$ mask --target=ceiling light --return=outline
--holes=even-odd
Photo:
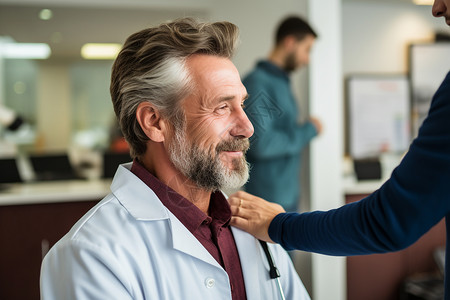
[[[413,3],[417,5],[433,5],[434,1],[435,0],[413,0]]]
[[[51,55],[51,50],[48,44],[42,43],[0,43],[0,57],[8,59],[46,59]]]
[[[53,14],[53,12],[49,9],[42,9],[39,14],[39,18],[42,20],[50,20],[52,18]]]
[[[81,49],[81,56],[85,59],[115,59],[120,50],[122,46],[120,44],[108,43],[88,43],[84,45],[83,45]]]

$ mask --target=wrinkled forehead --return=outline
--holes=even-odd
[[[226,58],[209,55],[198,54],[190,57],[186,62],[187,67],[192,81],[194,94],[203,101],[217,101],[223,98],[244,97],[246,93],[246,90],[241,81],[239,73],[230,59]]]

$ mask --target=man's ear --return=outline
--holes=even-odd
[[[289,50],[293,49],[298,41],[298,39],[293,35],[289,35],[285,37],[282,42],[285,49]]]
[[[136,117],[143,131],[147,136],[151,140],[155,142],[163,142],[167,133],[167,127],[164,119],[161,118],[161,115],[154,105],[148,102],[143,102],[138,105],[136,112]]]

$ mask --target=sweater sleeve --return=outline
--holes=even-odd
[[[450,72],[433,98],[429,113],[420,130],[418,136],[412,143],[408,152],[400,164],[393,172],[390,179],[378,190],[369,196],[357,202],[345,205],[339,208],[324,212],[319,211],[300,214],[288,213],[277,215],[269,227],[269,237],[288,249],[296,249],[332,255],[357,255],[401,250],[413,243],[450,212],[450,84]]]

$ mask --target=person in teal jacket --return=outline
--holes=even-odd
[[[245,186],[246,191],[282,205],[286,211],[297,211],[300,194],[300,168],[301,152],[321,130],[321,123],[314,118],[302,124],[298,124],[298,110],[295,97],[293,96],[289,73],[309,63],[309,53],[317,36],[313,29],[303,19],[296,17],[289,17],[282,22],[278,28],[276,36],[276,44],[268,59],[258,62],[254,70],[249,73],[243,80],[245,86],[249,95],[246,105],[245,111],[253,124],[255,131],[247,157],[251,167],[249,180]]]
[[[234,214],[231,224],[247,231],[261,239],[278,243],[287,249],[295,249],[339,256],[358,255],[396,251],[403,249],[411,245],[441,220],[445,217],[447,238],[446,253],[446,263],[450,256],[450,71],[433,98],[428,115],[421,127],[417,137],[412,143],[407,153],[388,181],[372,194],[361,200],[332,210],[303,213],[284,213],[280,206],[243,192],[231,196],[229,200]],[[435,17],[445,17],[446,23],[450,26],[450,0],[435,0],[432,11]],[[445,264],[445,299],[450,299],[450,263]]]

